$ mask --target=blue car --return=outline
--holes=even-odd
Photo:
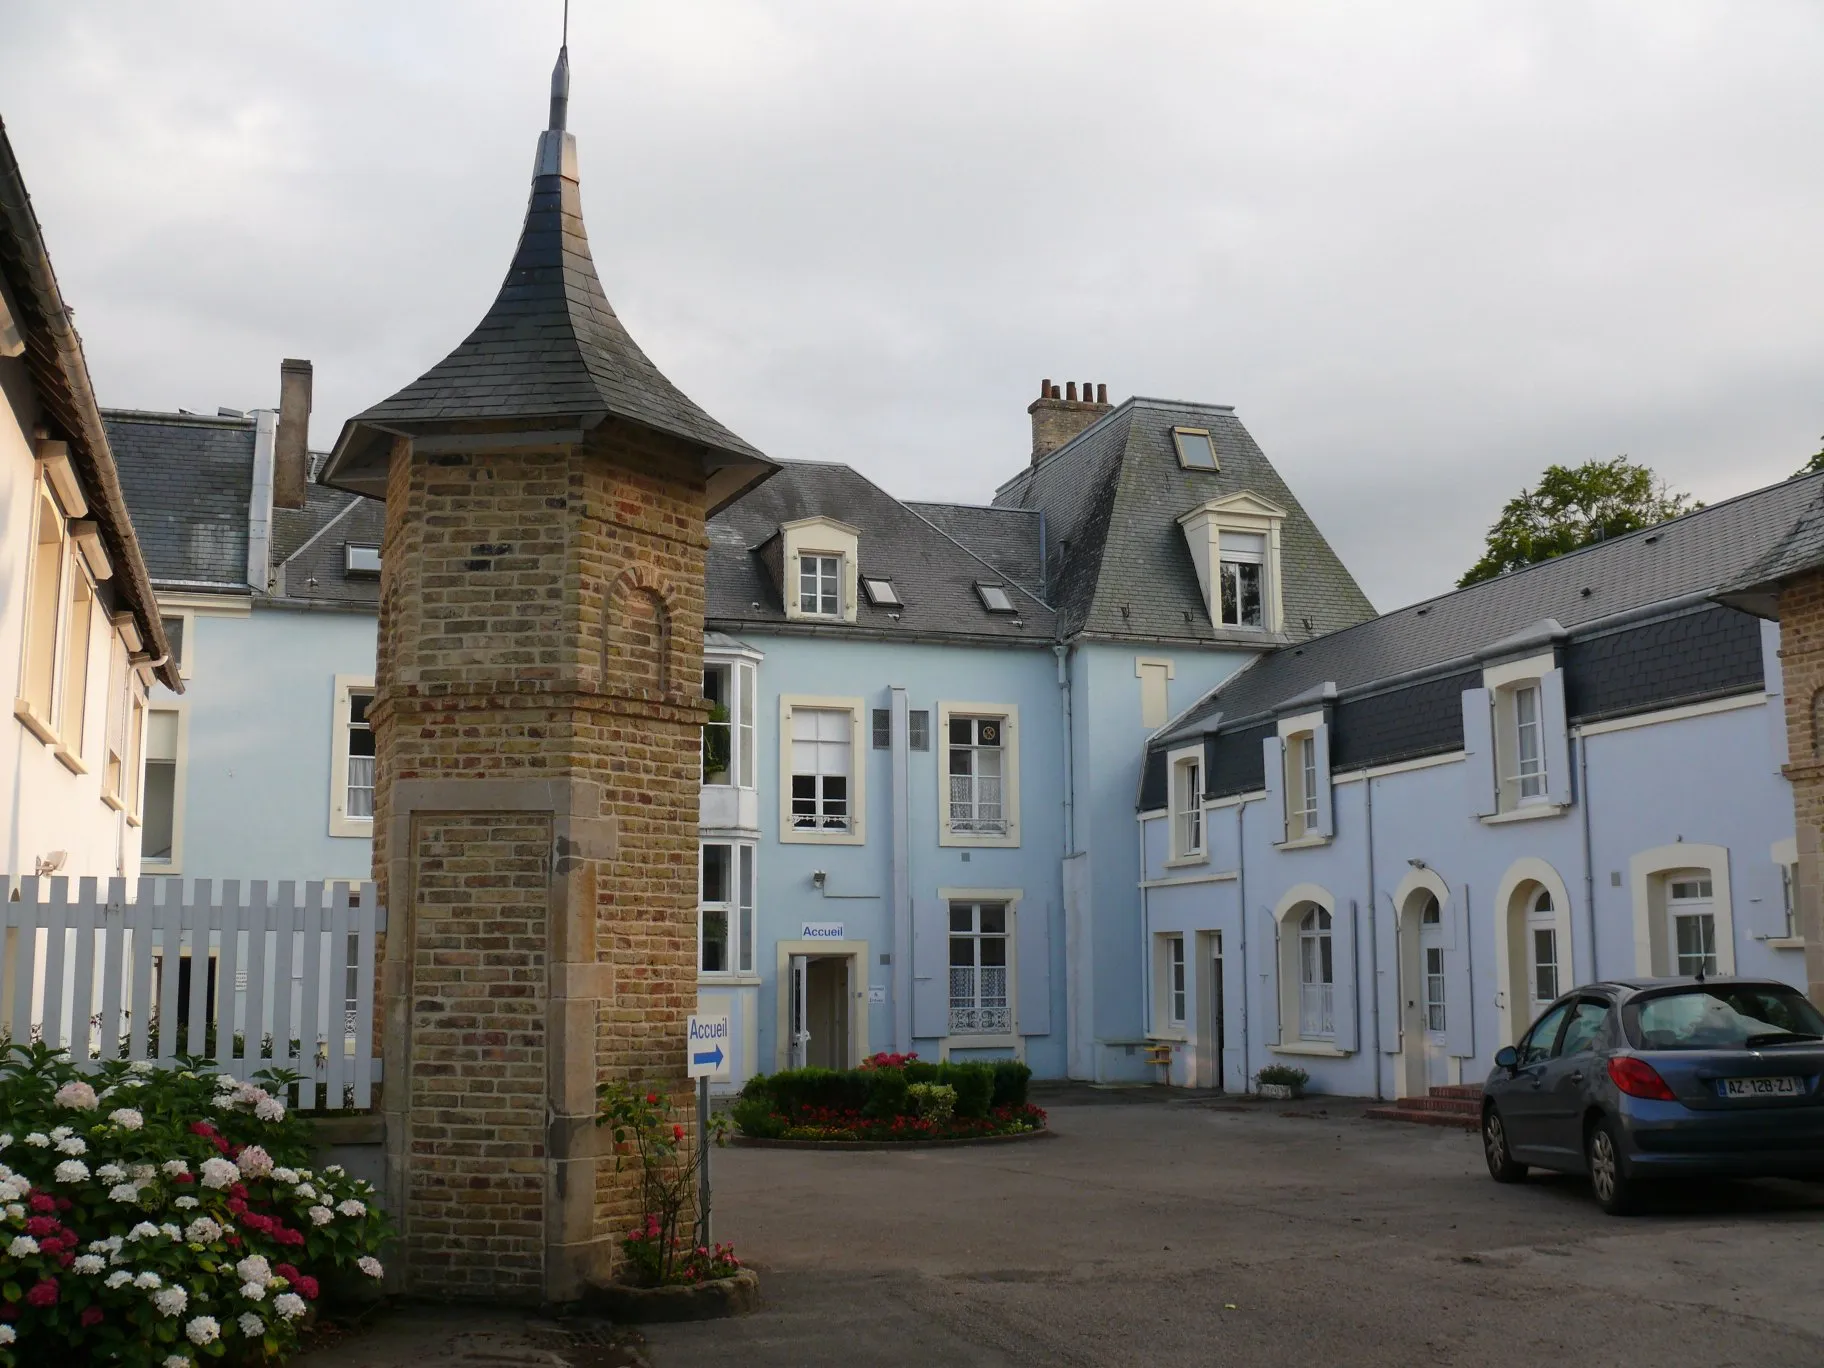
[[[1643,1183],[1695,1175],[1824,1177],[1824,1015],[1801,993],[1785,983],[1754,978],[1602,981],[1569,992],[1538,1017],[1516,1046],[1501,1049],[1485,1085],[1481,1129],[1489,1174],[1500,1183],[1521,1182],[1530,1166],[1588,1175],[1599,1205],[1613,1215],[1638,1209]]]

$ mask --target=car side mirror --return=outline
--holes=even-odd
[[[1514,1046],[1507,1046],[1500,1049],[1495,1056],[1494,1062],[1497,1067],[1513,1072],[1517,1067],[1519,1062],[1518,1052]]]

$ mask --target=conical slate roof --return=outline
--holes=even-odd
[[[588,430],[612,415],[701,446],[711,470],[747,476],[712,480],[722,503],[776,468],[757,450],[711,417],[666,378],[633,340],[609,303],[593,265],[582,217],[574,136],[563,130],[568,84],[567,54],[561,53],[553,79],[551,126],[540,138],[528,209],[514,258],[492,307],[463,343],[417,380],[349,421],[322,475],[324,482],[375,494],[383,492],[385,456],[393,434],[421,435],[458,428]]]

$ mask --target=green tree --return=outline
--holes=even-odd
[[[1820,451],[1811,456],[1806,464],[1794,473],[1794,478],[1824,471],[1824,445],[1821,445]],[[1823,437],[1820,442],[1824,442]]]
[[[1592,460],[1576,467],[1548,466],[1536,487],[1510,499],[1487,534],[1485,555],[1459,579],[1459,588],[1552,558],[1592,543],[1647,527],[1703,506],[1686,494],[1673,494],[1651,469],[1620,456],[1607,461]]]

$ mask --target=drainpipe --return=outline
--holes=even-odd
[[[1365,817],[1367,845],[1367,862],[1369,929],[1371,960],[1370,984],[1373,990],[1372,1006],[1375,1098],[1384,1101],[1382,1078],[1383,1061],[1381,1027],[1379,1012],[1379,959],[1377,903],[1378,895],[1375,871],[1373,809],[1372,794],[1374,778],[1370,775],[1364,777]]]
[[[1076,853],[1074,830],[1073,714],[1069,666],[1069,648],[1060,642],[1053,647],[1057,665],[1057,682],[1060,693],[1063,727],[1063,817],[1064,855],[1068,857]]]
[[[1250,979],[1248,967],[1248,923],[1245,866],[1245,801],[1238,800],[1236,807],[1237,823],[1237,883],[1239,910],[1241,981],[1241,1025],[1243,1064],[1243,1094],[1247,1093],[1252,1078],[1248,1003]]]
[[[273,410],[258,410],[254,412],[255,426],[246,570],[247,582],[257,595],[268,593],[270,577],[271,537],[273,509],[276,425],[277,416]]]
[[[1594,880],[1588,768],[1588,734],[1578,737],[1579,773],[1579,791],[1577,796],[1582,812],[1582,837],[1585,872],[1586,911],[1591,942],[1590,982],[1600,981],[1597,921],[1594,903],[1595,878]]]
[[[1145,847],[1145,821],[1136,821],[1136,828],[1139,834],[1140,902],[1140,968],[1142,1019],[1142,1035],[1150,1038],[1153,1026],[1150,969],[1150,920]],[[1169,1086],[1171,1070],[1168,1064],[1166,1081]]]
[[[912,933],[909,873],[910,828],[909,767],[909,718],[907,690],[901,686],[890,686],[890,757],[892,798],[891,883],[894,1027],[895,1050],[902,1052],[912,1049]]]

